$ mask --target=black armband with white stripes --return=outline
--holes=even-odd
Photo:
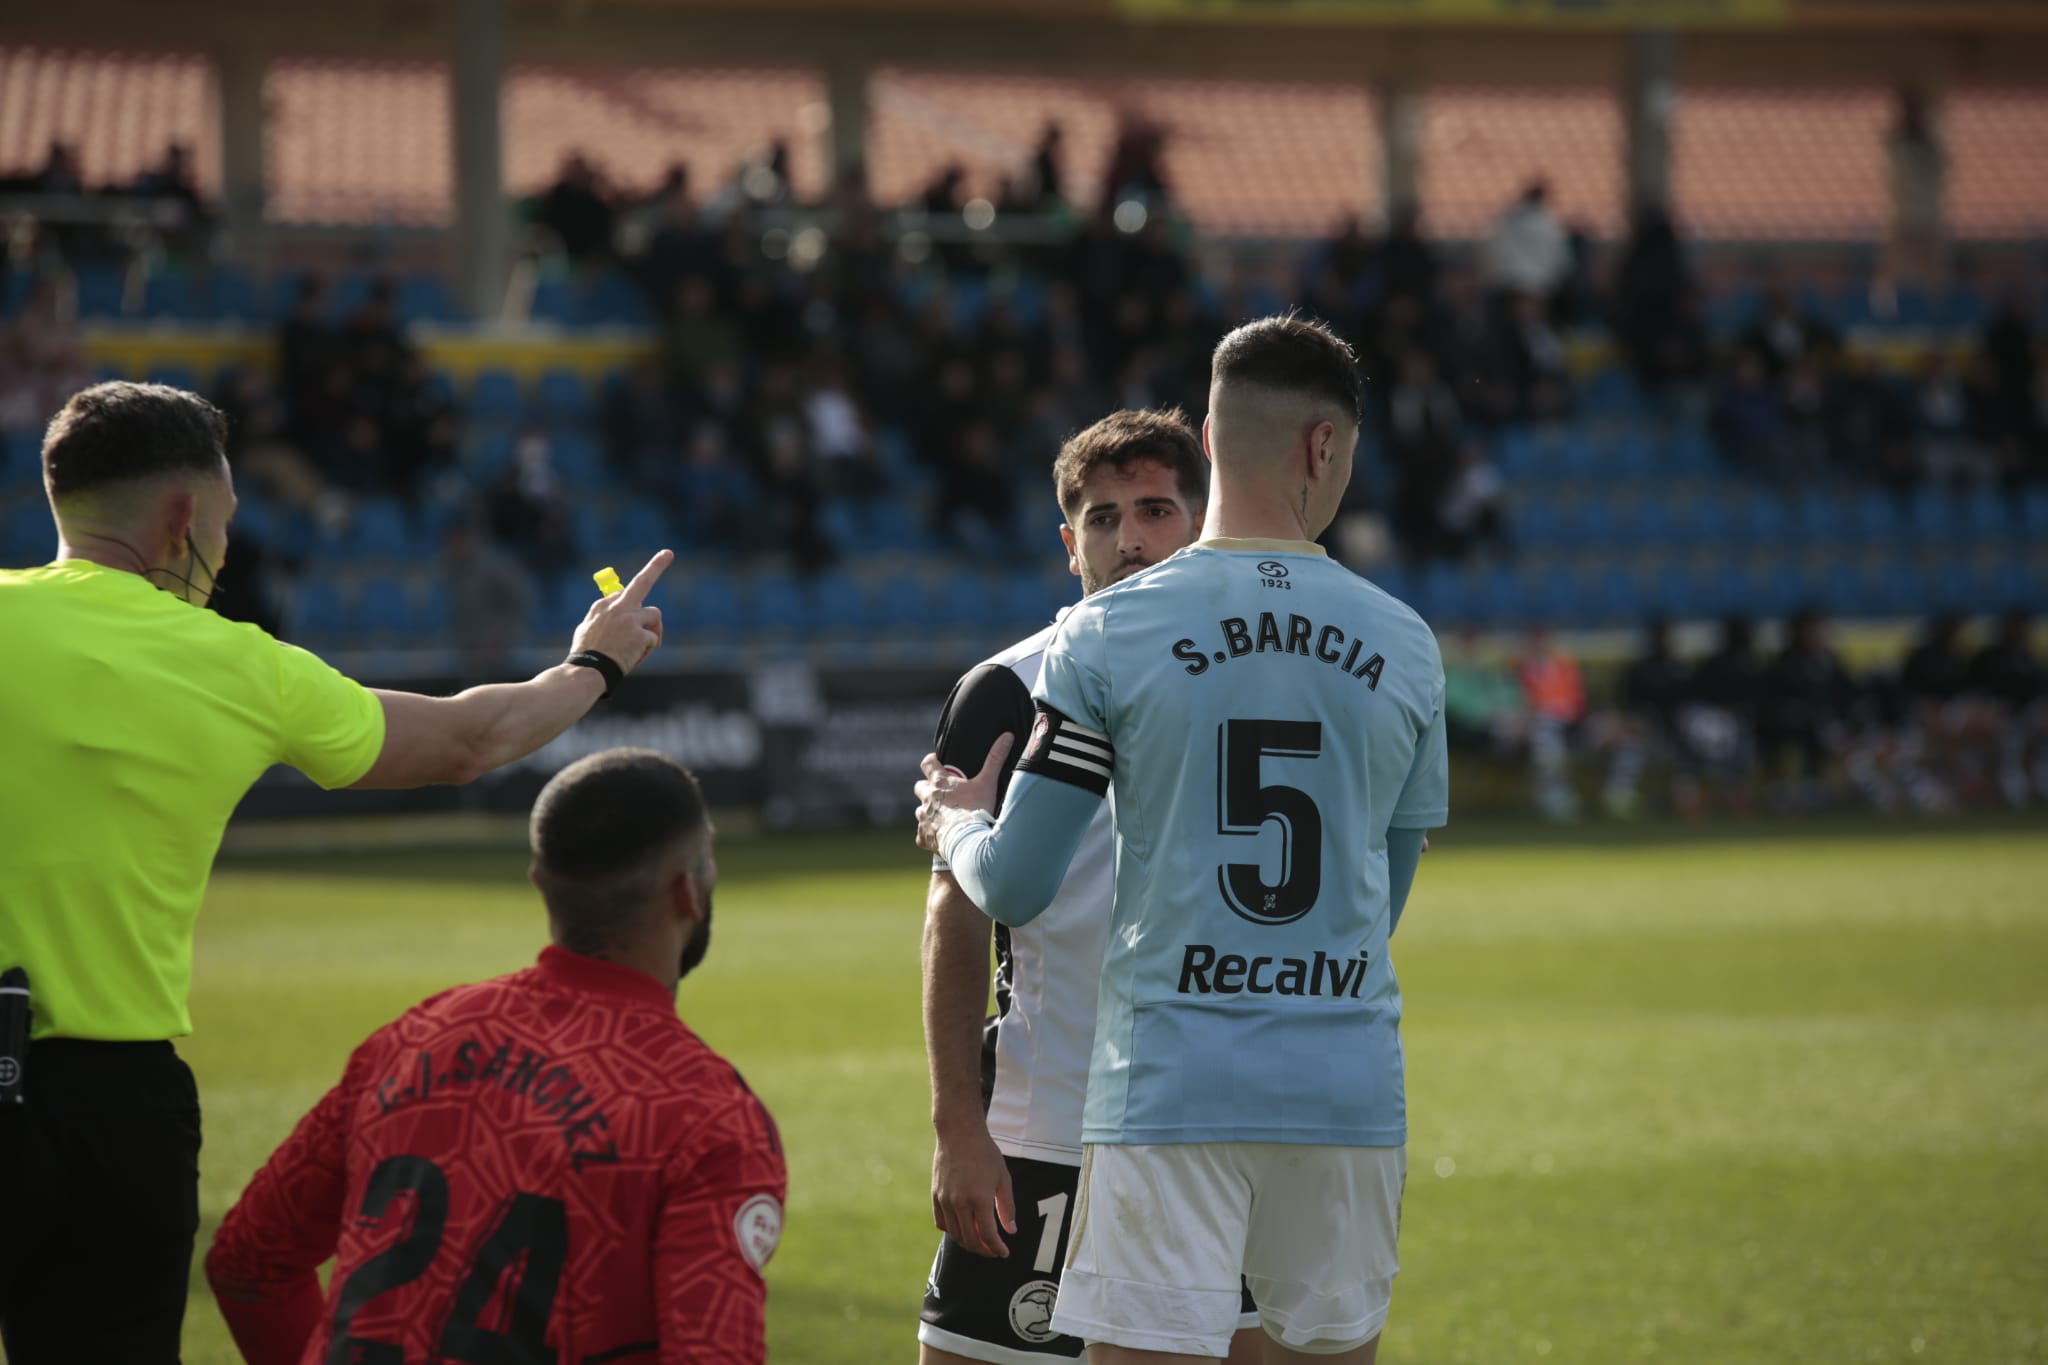
[[[1037,717],[1024,756],[1015,766],[1018,773],[1034,773],[1079,787],[1099,796],[1108,794],[1113,770],[1113,750],[1107,735],[1077,723],[1043,702],[1036,702]]]

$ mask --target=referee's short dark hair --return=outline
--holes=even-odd
[[[1152,459],[1173,472],[1178,490],[1192,509],[1206,503],[1209,473],[1199,438],[1181,409],[1122,409],[1103,418],[1065,441],[1055,461],[1053,472],[1057,496],[1063,512],[1071,519],[1080,511],[1086,481],[1105,466],[1123,473],[1135,461]]]
[[[550,780],[535,802],[529,823],[535,880],[555,921],[562,947],[587,953],[613,945],[657,888],[651,882],[661,853],[703,832],[709,820],[698,781],[684,766],[665,755],[648,749],[617,748],[590,755],[571,764]]]
[[[1219,342],[1212,360],[1212,383],[1219,387],[1244,385],[1305,394],[1335,406],[1355,423],[1361,420],[1360,383],[1354,349],[1321,321],[1291,313],[1254,320],[1233,330]]]
[[[220,473],[225,464],[226,421],[220,410],[196,394],[163,385],[112,381],[91,386],[72,397],[49,425],[42,450],[45,484],[53,500],[98,487],[182,471]]]

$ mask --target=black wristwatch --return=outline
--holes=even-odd
[[[621,684],[625,676],[624,670],[615,660],[600,652],[592,650],[572,652],[565,660],[566,665],[591,668],[601,675],[605,684],[605,691],[600,699],[610,698],[613,690]]]

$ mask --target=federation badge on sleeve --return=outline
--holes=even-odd
[[[773,1195],[758,1194],[742,1204],[735,1216],[735,1232],[742,1255],[758,1271],[763,1270],[778,1246],[784,1219],[782,1205]]]

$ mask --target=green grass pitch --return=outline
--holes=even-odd
[[[2048,837],[2014,828],[1976,833],[1953,830],[1588,844],[1479,842],[1448,831],[1428,857],[1394,953],[1408,999],[1411,1141],[1401,1276],[1382,1352],[1388,1362],[2011,1362],[2048,1360]],[[729,842],[711,957],[680,994],[684,1017],[740,1066],[779,1117],[791,1162],[790,1224],[769,1278],[772,1354],[789,1365],[860,1365],[913,1360],[916,1307],[935,1243],[928,1213],[929,1135],[916,994],[923,872],[906,836]],[[247,1177],[338,1071],[359,1038],[428,992],[527,964],[543,939],[543,918],[515,855],[410,855],[223,864],[200,926],[190,1058],[206,1104],[201,1249]],[[185,1359],[203,1365],[236,1358],[196,1272]]]

